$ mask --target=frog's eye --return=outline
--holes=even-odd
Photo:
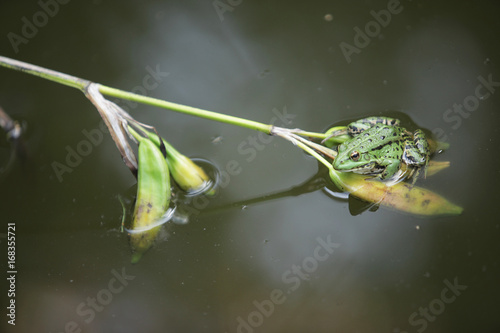
[[[360,157],[360,156],[359,152],[355,151],[353,151],[350,156],[351,160],[356,161],[358,161]]]

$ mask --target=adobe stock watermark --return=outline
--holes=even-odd
[[[463,99],[462,103],[454,103],[452,108],[445,110],[442,116],[444,122],[450,124],[451,128],[450,132],[459,129],[462,124],[463,119],[469,118],[471,114],[479,108],[481,101],[487,100],[490,96],[494,94],[497,88],[500,87],[500,82],[494,81],[491,73],[486,78],[480,75],[477,78],[478,83],[472,93]],[[447,142],[448,136],[443,128],[436,128],[432,130],[438,141]]]
[[[82,162],[84,157],[88,156],[93,152],[94,148],[100,145],[103,141],[105,134],[110,133],[103,120],[101,120],[98,127],[90,130],[84,129],[80,132],[85,138],[81,140],[73,147],[68,144],[65,148],[67,153],[64,162],[54,161],[51,164],[53,171],[59,182],[63,182],[63,176],[67,173],[72,173]],[[146,66],[145,69],[147,73],[142,80],[142,84],[136,86],[131,89],[131,92],[147,96],[149,92],[155,90],[164,80],[170,73],[161,71],[159,63],[157,64],[154,69],[150,66]],[[137,107],[137,103],[128,100],[123,102],[128,106],[123,106],[124,109],[134,108]]]
[[[237,151],[240,156],[244,156],[246,163],[250,163],[254,161],[260,151],[261,153],[276,137],[272,136],[260,132],[250,135],[237,145]],[[224,167],[219,170],[219,181],[217,186],[222,189],[226,188],[229,184],[232,177],[239,175],[243,170],[244,163],[234,159],[227,162]],[[212,197],[208,197],[203,195],[194,196],[191,204],[182,208],[182,213],[184,216],[183,221],[187,221],[192,214],[198,214],[208,206]],[[286,106],[284,106],[281,112],[278,108],[273,108],[272,112],[274,116],[270,120],[270,124],[278,126],[291,126],[296,115],[288,113]],[[177,211],[180,211],[179,206]]]
[[[461,295],[469,286],[459,284],[457,276],[455,277],[452,284],[448,279],[442,280],[445,286],[441,291],[439,298],[435,298],[429,302],[428,306],[424,307],[419,307],[418,312],[416,311],[411,314],[408,319],[409,324],[413,327],[415,327],[417,332],[421,333],[425,331],[429,325],[437,320],[438,316],[445,312],[446,306],[456,301],[457,297]],[[406,330],[400,333],[408,333]]]
[[[242,0],[214,0],[212,3],[213,6],[218,15],[221,22],[224,20],[224,13],[228,11],[233,12],[237,6],[238,7],[244,1]]]
[[[89,324],[95,320],[97,313],[101,312],[113,301],[114,297],[122,292],[128,286],[129,282],[135,279],[135,276],[126,274],[125,267],[122,267],[121,273],[114,269],[111,270],[112,277],[108,282],[105,288],[98,291],[94,297],[87,297],[85,301],[83,301],[77,305],[75,312],[85,324]],[[80,333],[88,330],[82,329],[82,325],[73,320],[65,323],[64,330],[60,333]]]
[[[13,32],[8,32],[7,37],[16,55],[19,51],[19,46],[22,44],[28,44],[30,40],[36,37],[40,29],[46,26],[51,18],[55,17],[59,13],[60,5],[68,4],[71,0],[39,0],[37,3],[41,10],[35,12],[30,18],[24,16],[20,19],[22,24],[20,34],[17,34]]]
[[[293,264],[290,269],[286,270],[281,277],[282,282],[288,286],[283,289],[274,289],[269,293],[269,298],[261,301],[254,300],[253,303],[255,310],[249,313],[245,318],[238,316],[236,319],[238,325],[236,331],[238,333],[253,333],[255,329],[264,324],[265,318],[269,318],[274,312],[276,306],[284,303],[287,299],[287,295],[289,295],[298,289],[302,282],[310,279],[309,274],[313,273],[318,269],[319,263],[327,260],[341,244],[332,242],[330,234],[324,239],[320,237],[316,238],[318,244],[314,250],[313,255],[303,259],[300,265]]]
[[[362,49],[366,48],[370,44],[372,39],[377,37],[381,34],[382,28],[386,28],[390,24],[393,15],[399,14],[403,11],[404,7],[401,5],[399,0],[389,0],[387,4],[387,9],[383,9],[378,11],[371,10],[370,15],[375,19],[366,23],[363,30],[356,25],[353,29],[355,33],[353,40],[353,45],[346,42],[341,42],[339,46],[348,64],[352,62],[351,58],[353,54],[360,54]]]

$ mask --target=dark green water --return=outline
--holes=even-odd
[[[218,207],[295,187],[318,173],[319,164],[286,141],[262,136],[248,130],[149,107],[124,104],[136,119],[152,125],[184,154],[208,159],[229,175],[217,198],[193,203],[189,223],[166,225],[161,242],[133,267],[126,235],[119,232],[121,208],[117,195],[131,196],[135,182],[109,136],[99,131],[100,115],[79,91],[0,67],[0,106],[26,126],[27,160],[16,160],[10,170],[4,170],[11,148],[3,136],[0,142],[0,204],[2,236],[7,233],[7,223],[16,223],[16,298],[8,297],[6,237],[0,238],[2,281],[2,331],[23,332],[497,332],[500,328],[498,313],[500,225],[497,219],[499,164],[500,50],[498,44],[500,4],[496,1],[465,2],[385,1],[340,2],[326,1],[222,1],[230,9],[219,15],[212,1],[89,2],[71,2],[48,8],[52,16],[41,14],[42,6],[35,2],[0,3],[0,54],[126,90],[131,90],[172,101],[268,123],[320,132],[335,122],[397,111],[452,145],[435,159],[452,162],[450,168],[419,183],[465,208],[462,216],[422,219],[383,209],[351,216],[347,202],[333,199],[321,190],[308,192],[303,188],[279,199],[213,211]],[[54,160],[65,165],[69,148],[90,150],[59,178],[52,167]],[[9,325],[5,312],[11,298],[16,302],[16,326]],[[83,147],[87,134],[92,133],[95,144]],[[356,37],[356,26],[373,37]],[[38,21],[36,32],[22,27]]]

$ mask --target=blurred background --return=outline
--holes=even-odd
[[[332,198],[325,190],[285,192],[315,177],[325,177],[322,166],[285,140],[260,135],[249,130],[124,101],[118,102],[138,120],[152,125],[185,155],[206,159],[229,176],[216,197],[192,202],[188,224],[166,224],[159,242],[137,265],[131,265],[127,235],[119,231],[123,212],[117,196],[133,199],[136,181],[122,161],[110,136],[100,130],[101,118],[89,101],[77,90],[0,67],[0,106],[25,128],[23,155],[10,159],[15,148],[2,134],[0,140],[1,269],[7,274],[7,222],[16,224],[16,326],[9,325],[4,314],[0,326],[4,332],[383,332],[499,332],[498,319],[500,226],[495,208],[500,175],[499,138],[500,73],[499,2],[351,1],[104,1],[70,2],[44,1],[0,2],[0,54],[125,90],[266,123],[321,132],[332,124],[373,115],[395,115],[451,144],[449,149],[434,158],[452,163],[449,169],[418,182],[464,208],[462,216],[424,219],[381,208],[376,211],[351,212],[348,201]],[[95,140],[86,154],[67,163],[68,155],[89,141],[90,132]],[[282,198],[244,205],[246,200],[284,191]],[[53,169],[57,163],[68,166],[62,174]],[[3,310],[9,303],[5,292],[0,299]]]

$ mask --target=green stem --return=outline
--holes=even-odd
[[[280,136],[286,140],[291,142],[308,153],[312,156],[316,158],[317,160],[323,164],[330,170],[334,169],[333,168],[332,164],[330,163],[324,158],[320,155],[314,150],[310,147],[302,142],[290,136],[285,133],[276,133],[276,135]]]
[[[332,163],[330,163],[320,155],[312,149],[306,145],[300,142],[297,142],[296,145],[314,157],[320,162],[327,167],[329,171],[329,175],[331,179],[335,184],[338,187],[342,189],[343,187],[341,178],[337,170],[335,170]]]
[[[154,98],[136,94],[110,87],[99,85],[99,91],[105,95],[168,109],[177,112],[208,119],[259,131],[270,135],[274,126],[262,123],[237,117],[201,109]],[[90,81],[38,66],[12,59],[6,57],[0,56],[0,66],[30,74],[84,91]],[[322,139],[326,137],[324,133],[320,133],[301,131],[295,132],[298,135]]]
[[[167,109],[177,112],[195,116],[208,119],[259,131],[270,134],[273,125],[269,125],[241,118],[201,109],[175,103],[146,96],[135,94],[114,88],[101,85],[99,90],[102,94],[110,96],[142,103]]]
[[[0,66],[19,71],[43,78],[52,81],[68,86],[79,89],[83,91],[89,81],[73,76],[27,63],[20,61],[1,56],[0,57]]]
[[[129,125],[127,129],[128,129],[129,133],[132,134],[133,137],[139,142],[144,139],[146,138],[144,137],[138,133]]]
[[[315,158],[326,167],[329,171],[329,175],[332,180],[339,188],[343,188],[341,179],[338,171],[334,169],[332,163],[328,162],[325,158],[320,155],[312,148],[302,142],[284,134],[280,133],[276,134],[287,140],[290,141],[308,153]]]
[[[308,137],[320,139],[324,139],[327,138],[327,134],[325,133],[312,132],[304,131],[301,130],[301,131],[294,133],[296,134],[304,137]]]

